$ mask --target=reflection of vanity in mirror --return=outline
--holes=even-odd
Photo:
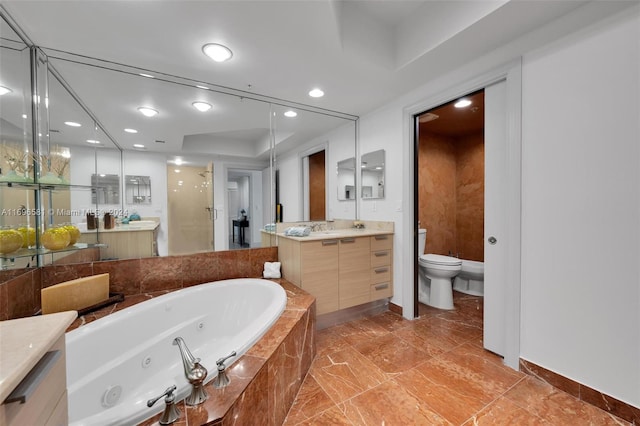
[[[384,198],[384,194],[385,176],[384,172],[385,152],[384,150],[370,152],[362,155],[361,160],[361,177],[362,193],[361,195],[363,199],[380,199]]]

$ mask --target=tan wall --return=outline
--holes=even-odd
[[[427,240],[425,252],[446,255],[450,253],[457,254],[463,259],[483,261],[484,193],[484,141],[482,133],[459,138],[454,138],[421,132],[420,137],[418,159],[418,178],[419,208],[418,217],[422,227],[427,229]]]

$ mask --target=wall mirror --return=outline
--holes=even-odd
[[[366,153],[361,156],[361,197],[364,199],[381,199],[385,197],[385,193],[384,189],[385,185],[385,150],[378,150],[372,152]]]
[[[131,175],[125,175],[125,197],[127,204],[151,204],[151,179],[149,176]]]
[[[91,185],[93,188],[91,192],[92,203],[95,204],[103,205],[107,204],[116,205],[120,203],[120,176],[113,174],[91,174]]]
[[[198,248],[183,248],[179,254],[210,250],[228,250],[231,238],[231,218],[238,215],[229,204],[227,181],[233,181],[233,172],[239,170],[250,178],[248,184],[250,200],[244,202],[247,217],[251,217],[251,230],[247,238],[249,247],[265,246],[260,230],[266,225],[275,221],[276,193],[273,182],[276,167],[280,166],[280,201],[284,207],[286,221],[304,220],[302,203],[306,190],[301,183],[301,155],[311,147],[322,145],[326,156],[325,188],[336,188],[338,177],[330,168],[340,159],[355,157],[355,116],[270,98],[201,81],[157,73],[151,78],[141,76],[142,70],[129,66],[42,48],[46,72],[38,76],[47,91],[49,119],[39,123],[40,132],[47,137],[39,140],[49,151],[68,159],[65,174],[74,189],[67,192],[68,200],[61,203],[54,198],[46,204],[54,205],[63,204],[68,212],[95,210],[136,211],[142,216],[159,218],[158,251],[160,256],[169,254],[169,228],[172,211],[185,211],[183,202],[171,202],[171,194],[180,194],[189,181],[191,191],[202,204],[190,210],[199,218],[181,218],[178,222],[191,225],[187,235],[206,235],[206,245]],[[326,191],[325,218],[356,219],[355,202],[343,205]],[[16,75],[21,76],[24,89],[18,117],[31,113],[30,74],[27,48],[23,44],[20,51],[26,64]],[[32,145],[31,121],[12,120],[15,134],[28,146]],[[142,169],[148,184],[132,188],[126,177],[139,176]],[[83,214],[58,219],[81,224],[85,219]],[[141,114],[139,107],[153,108],[159,113],[152,117]],[[92,185],[109,188],[103,192],[77,188]],[[4,113],[11,111],[2,104],[2,132],[10,129],[4,122]],[[4,67],[12,63],[3,56],[0,64],[4,81]],[[9,38],[3,35],[3,47]]]
[[[338,200],[353,200],[356,198],[355,187],[355,157],[351,157],[337,162],[337,196]]]

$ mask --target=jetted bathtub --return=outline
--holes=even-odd
[[[147,408],[146,401],[161,394],[174,383],[178,387],[177,401],[189,395],[190,387],[185,377],[179,349],[172,342],[177,337],[181,337],[194,356],[201,359],[201,364],[208,370],[207,383],[217,375],[216,360],[236,351],[237,355],[224,363],[229,366],[255,343],[275,322],[285,308],[287,297],[281,286],[271,281],[260,279],[231,279],[190,287],[160,296],[107,316],[66,334],[67,380],[69,407],[69,420],[71,425],[95,425],[136,424],[162,411],[165,405],[162,399],[152,408]]]

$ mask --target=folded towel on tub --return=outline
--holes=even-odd
[[[265,278],[281,278],[281,272],[280,270],[281,266],[281,262],[265,262],[263,274],[264,279]]]

